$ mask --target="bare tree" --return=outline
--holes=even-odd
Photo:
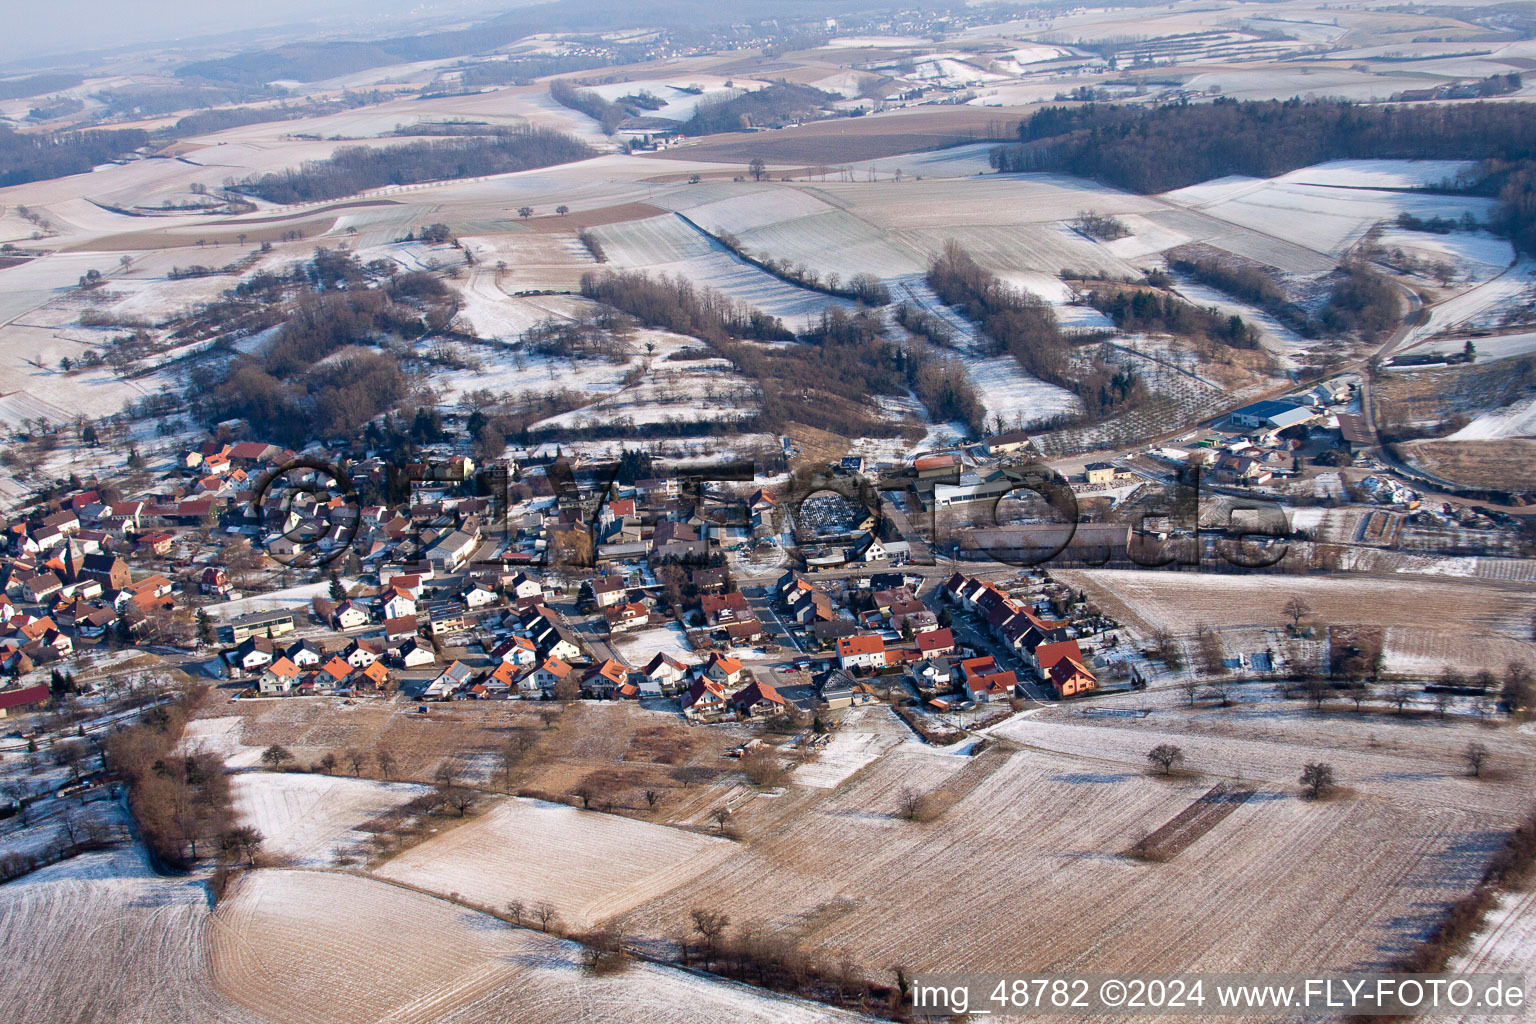
[[[715,773],[710,769],[702,765],[694,764],[685,764],[679,766],[672,771],[672,777],[678,781],[686,788],[695,784],[700,784],[713,778]]]
[[[544,901],[535,905],[533,909],[533,916],[539,920],[542,931],[548,932],[552,924],[559,917],[558,912],[552,904]]]
[[[290,751],[281,745],[273,744],[264,749],[260,757],[261,762],[270,769],[277,769],[283,765],[291,763],[294,759]]]
[[[318,760],[318,765],[325,774],[334,774],[339,760],[334,752],[327,752]]]
[[[1208,626],[1201,624],[1196,627],[1195,637],[1201,673],[1210,676],[1223,675],[1228,671],[1224,661],[1224,653],[1219,638]]]
[[[397,762],[395,756],[390,748],[381,746],[375,751],[374,758],[383,777],[387,780],[392,778]]]
[[[1177,744],[1163,743],[1155,746],[1148,752],[1147,757],[1149,761],[1161,768],[1164,775],[1170,775],[1174,765],[1182,763],[1185,759],[1182,749]]]
[[[1152,641],[1153,653],[1171,670],[1176,671],[1183,665],[1179,647],[1175,639],[1167,629],[1159,628],[1152,635]]]
[[[1304,687],[1307,697],[1314,705],[1314,710],[1321,711],[1325,702],[1331,691],[1331,687],[1327,680],[1320,675],[1310,674],[1305,681]]]
[[[1478,742],[1473,742],[1468,745],[1463,754],[1463,759],[1467,766],[1468,772],[1472,777],[1480,777],[1488,762],[1490,753],[1486,746]]]
[[[909,820],[915,819],[921,799],[921,794],[911,786],[902,786],[898,796],[898,806],[900,810],[901,816]]]
[[[695,908],[690,912],[694,931],[702,938],[706,953],[706,968],[713,961],[716,945],[720,936],[729,924],[729,918],[726,913],[702,908]]]
[[[1310,762],[1305,765],[1299,780],[1306,789],[1308,797],[1312,799],[1317,799],[1327,794],[1335,786],[1335,777],[1333,768],[1330,764],[1322,762]]]
[[[30,794],[30,788],[23,780],[13,777],[5,780],[0,786],[0,792],[3,792],[7,799],[16,805],[23,826],[28,823],[28,808],[27,799]]]
[[[244,857],[250,866],[255,866],[256,858],[265,839],[264,835],[253,826],[241,826],[228,830],[221,836],[220,841],[224,850],[237,858]]]
[[[729,807],[725,805],[721,805],[713,810],[709,816],[716,824],[718,830],[723,833],[727,824],[730,820],[731,816],[731,811]]]
[[[523,901],[514,899],[506,904],[507,913],[513,918],[514,923],[521,925],[527,909]]]
[[[1189,706],[1194,708],[1200,684],[1197,678],[1192,676],[1181,681],[1178,686],[1185,694]]]
[[[1531,669],[1523,663],[1513,661],[1507,664],[1500,696],[1511,715],[1524,711],[1532,706],[1536,689],[1533,685]]]
[[[1312,610],[1309,604],[1299,596],[1293,596],[1288,599],[1283,607],[1284,614],[1289,618],[1293,629],[1297,629],[1302,619],[1310,615]]]
[[[1452,703],[1452,699],[1451,695],[1443,692],[1437,692],[1432,697],[1432,704],[1440,718],[1444,719]]]
[[[590,809],[593,801],[601,796],[603,788],[595,778],[589,776],[581,781],[577,786],[572,789],[572,795],[581,801],[583,809]]]
[[[367,751],[357,748],[348,748],[344,755],[353,772],[355,777],[359,777],[363,769],[367,766],[371,759],[371,755]]]
[[[478,799],[478,794],[472,789],[461,786],[454,786],[445,791],[444,798],[446,803],[457,811],[460,818],[464,817],[469,809],[473,807]]]
[[[653,787],[643,790],[643,795],[649,809],[654,810],[657,806],[661,798],[661,794],[659,790]]]
[[[595,973],[606,973],[622,968],[625,960],[624,946],[621,936],[611,929],[601,927],[580,934],[575,938],[582,944],[581,959],[584,967]]]
[[[1402,714],[1407,704],[1411,703],[1414,697],[1413,690],[1404,684],[1395,684],[1389,689],[1386,699],[1395,706],[1398,713]]]

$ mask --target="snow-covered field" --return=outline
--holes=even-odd
[[[247,613],[281,608],[297,612],[303,610],[317,597],[326,597],[329,592],[329,582],[323,581],[318,583],[304,584],[284,589],[266,592],[250,597],[208,605],[207,609],[211,618],[217,621],[226,621]]]
[[[542,801],[508,797],[486,808],[480,818],[397,855],[376,872],[381,876],[440,892],[456,892],[472,902],[499,907],[516,898],[530,906],[545,900],[556,907],[567,927],[585,927],[643,903],[687,882],[696,872],[729,856],[735,847],[729,840],[636,820]],[[486,870],[491,862],[508,866],[502,870]]]
[[[105,852],[90,853],[31,873],[0,887],[0,953],[8,968],[0,974],[0,1002],[7,1018],[17,1021],[73,1021],[89,1024],[129,1021],[197,1021],[212,1024],[265,1024],[261,1016],[224,1000],[213,990],[210,958],[212,930],[206,890],[196,879],[157,876],[136,846],[124,846]]]
[[[673,622],[663,626],[615,636],[611,644],[616,651],[632,668],[644,668],[657,653],[664,653],[681,662],[697,665],[701,660],[688,646],[682,626]]]
[[[1177,205],[1199,210],[1228,222],[1323,253],[1337,257],[1361,239],[1374,224],[1396,218],[1400,214],[1457,219],[1468,212],[1481,221],[1488,218],[1494,201],[1475,197],[1394,191],[1361,185],[1317,184],[1310,181],[1311,167],[1270,179],[1227,177],[1165,193],[1161,198]],[[1389,173],[1375,166],[1363,176],[1368,180]],[[1337,169],[1326,178],[1349,178],[1348,169]]]
[[[292,866],[321,867],[333,865],[341,855],[358,856],[360,844],[371,835],[356,828],[377,816],[402,805],[414,797],[430,791],[428,787],[406,783],[390,783],[325,775],[252,772],[234,775],[232,788],[235,810],[242,823],[256,827],[264,837],[262,852]]]
[[[1496,410],[1483,413],[1459,430],[1449,435],[1448,440],[1474,440],[1519,437],[1536,437],[1536,396]]]
[[[999,416],[1012,428],[1022,428],[1043,422],[1056,416],[1079,411],[1080,404],[1076,396],[1062,388],[1039,380],[1025,373],[1010,354],[967,362],[967,369],[987,411],[989,421]]]
[[[1518,1018],[1471,1015],[1447,1019],[1458,1024],[1515,1019],[1530,1019],[1529,1007],[1536,1003],[1536,977],[1531,972],[1531,965],[1536,963],[1536,888],[1528,888],[1523,891],[1506,892],[1500,896],[1497,904],[1484,920],[1482,928],[1472,936],[1466,949],[1451,959],[1447,969],[1457,973],[1524,973],[1526,978],[1525,997],[1526,1012]]]
[[[383,1021],[453,1021],[459,1024],[498,1024],[512,1019],[529,1024],[562,1024],[576,1018],[594,1024],[714,1024],[724,1021],[764,1024],[863,1021],[867,1018],[674,969],[639,962],[606,976],[583,973],[576,944],[507,924],[450,902],[374,879],[327,872],[263,870],[249,876],[219,908],[211,934],[213,979],[219,993],[236,1004],[226,1017],[165,1015],[162,1019],[305,1024],[318,1020],[349,1024]],[[115,1018],[89,1015],[68,1019],[107,1021]],[[608,867],[621,874],[625,862],[619,857]],[[483,873],[499,873],[486,864]]]
[[[890,711],[882,706],[850,709],[826,746],[821,748],[816,760],[798,766],[790,777],[793,783],[819,789],[835,789],[856,772],[875,761],[886,752],[903,742],[903,737],[889,726]],[[885,727],[871,730],[866,726],[876,718],[886,720],[875,723]]]
[[[1499,275],[1432,307],[1426,320],[1410,330],[1399,350],[1410,348],[1439,333],[1462,326],[1490,326],[1496,324],[1505,312],[1536,284],[1536,260],[1523,258]]]

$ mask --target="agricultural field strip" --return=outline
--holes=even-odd
[[[510,798],[495,802],[480,819],[399,854],[376,871],[380,877],[407,882],[437,891],[455,891],[477,903],[499,906],[516,897],[531,905],[546,900],[555,906],[569,925],[586,926],[627,910],[686,882],[690,873],[729,857],[735,845],[727,840],[680,829],[538,801]],[[484,864],[495,861],[520,866],[516,872],[485,872]]]
[[[721,1020],[807,1024],[813,1021],[855,1022],[866,1018],[739,985],[641,962],[613,975],[582,978],[579,988],[576,945],[526,929],[517,929],[453,903],[375,879],[339,873],[263,870],[247,878],[216,914],[220,927],[213,933],[215,981],[220,993],[280,1024],[306,1024],[317,1017],[345,1024],[445,1021],[454,1024],[492,1024],[514,1014],[519,1021],[554,1024],[578,1014],[583,1021],[709,1024]],[[358,972],[358,958],[391,966],[387,972]],[[282,950],[282,965],[266,962],[273,950]]]
[[[866,965],[904,962],[915,969],[1083,971],[1278,969],[1379,962],[1381,943],[1398,941],[1401,917],[1420,900],[1443,901],[1463,880],[1436,878],[1426,865],[1477,824],[1466,809],[1410,812],[1366,799],[1312,805],[1277,793],[1248,803],[1169,865],[1142,866],[1121,856],[1138,838],[1186,806],[1210,784],[1152,779],[1144,770],[1082,770],[1082,758],[1027,750],[1017,752],[937,821],[926,825],[901,820],[896,804],[901,788],[939,789],[965,760],[898,748],[809,812],[753,837],[747,848],[673,893],[624,917],[621,928],[663,940],[701,904],[787,929],[804,944],[846,950]],[[937,901],[930,896],[936,878],[965,879]],[[1321,890],[1302,881],[1331,863],[1329,884]],[[1028,893],[999,912],[998,899],[1023,887]],[[1094,893],[1092,908],[1082,905],[1083,893]]]

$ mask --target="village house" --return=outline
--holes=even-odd
[[[642,678],[655,686],[657,692],[662,695],[669,695],[679,692],[683,687],[688,670],[688,666],[664,652],[658,652],[641,671]]]
[[[724,685],[707,675],[700,675],[680,698],[681,710],[685,718],[691,721],[700,721],[716,718],[725,713],[727,705]]]
[[[760,715],[782,713],[788,709],[789,703],[774,687],[764,682],[754,680],[745,687],[731,696],[728,701],[731,709],[744,719]]]
[[[383,656],[383,651],[373,643],[355,637],[341,652],[341,657],[350,665],[355,668],[364,668],[378,660]]]
[[[228,642],[237,644],[249,637],[260,636],[276,636],[294,631],[293,615],[290,611],[273,610],[254,612],[236,617],[228,622],[221,630]]]
[[[519,572],[507,587],[508,592],[514,599],[531,598],[538,598],[543,596],[543,586],[541,582]]]
[[[595,666],[582,677],[580,684],[580,690],[583,695],[599,699],[605,699],[613,696],[615,690],[628,682],[628,669],[614,659],[607,659],[601,665]]]
[[[371,618],[366,608],[359,602],[349,599],[342,602],[335,607],[331,615],[331,626],[338,631],[344,631],[360,628],[368,624]]]
[[[453,530],[438,539],[426,551],[426,557],[439,572],[455,572],[472,554],[478,542],[475,536],[458,530]]]
[[[1001,670],[991,655],[963,660],[960,665],[962,692],[968,699],[979,702],[988,702],[998,699],[1007,699],[1013,696],[1018,681],[1015,672]]]
[[[737,686],[742,674],[742,662],[734,657],[713,652],[706,663],[701,675],[725,687]]]
[[[929,658],[947,655],[955,652],[955,645],[952,630],[946,628],[917,633],[914,637],[914,645],[921,658]]]
[[[45,703],[51,698],[50,689],[45,684],[25,687],[14,687],[0,691],[0,718],[4,718],[17,709]]]
[[[318,642],[308,639],[302,639],[294,642],[282,651],[283,655],[301,670],[317,667],[323,660],[324,650]]]
[[[837,654],[839,666],[846,671],[867,670],[875,670],[886,667],[886,650],[884,641],[880,636],[873,634],[859,634],[842,638],[837,641]]]
[[[490,650],[489,656],[498,662],[521,666],[533,665],[538,659],[536,649],[532,641],[525,637],[513,636],[502,641]]]
[[[418,631],[418,620],[414,614],[408,614],[398,617],[386,618],[383,624],[384,628],[386,641],[391,643],[401,641],[415,636]]]
[[[230,667],[246,673],[253,673],[264,668],[275,660],[272,642],[264,637],[253,636],[245,639],[231,651],[226,653],[225,658]]]
[[[615,576],[602,576],[591,581],[591,588],[593,595],[593,600],[599,609],[605,609],[616,605],[623,601],[627,588],[623,578]]]
[[[700,608],[707,626],[714,627],[725,623],[740,621],[755,617],[745,596],[739,592],[717,594],[705,594],[700,597]]]
[[[464,590],[460,596],[467,609],[477,609],[486,607],[495,603],[499,600],[499,594],[492,588],[480,583],[475,583]]]
[[[615,633],[626,632],[633,629],[645,627],[649,620],[649,611],[645,605],[637,603],[626,603],[608,608],[603,612],[609,631]]]
[[[468,685],[474,674],[470,667],[456,660],[449,664],[440,675],[435,678],[423,692],[422,699],[448,700],[461,688]]]
[[[1087,667],[1087,659],[1075,640],[1069,639],[1052,643],[1039,645],[1033,653],[1036,669],[1042,681],[1051,685],[1059,697],[1068,697],[1091,691],[1097,688],[1096,678]]]
[[[417,615],[416,597],[410,592],[397,586],[392,585],[383,592],[380,601],[380,609],[382,617],[387,620]]]
[[[406,669],[415,669],[435,664],[438,659],[432,647],[421,638],[412,636],[399,645],[395,650],[395,657],[397,664]]]
[[[574,670],[571,665],[560,658],[551,656],[547,658],[541,665],[530,674],[531,682],[544,694],[553,694],[557,686],[570,676]]]

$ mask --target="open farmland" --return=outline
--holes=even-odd
[[[156,876],[137,847],[123,847],[107,852],[92,853],[37,871],[0,887],[0,948],[8,967],[0,981],[0,998],[12,1020],[107,1022],[132,1020],[197,1021],[213,1024],[260,1024],[265,1018],[221,997],[212,988],[211,926],[206,891],[194,880]]]
[[[805,945],[849,950],[865,964],[905,963],[916,969],[1082,971],[1365,969],[1382,965],[1425,931],[1439,909],[1475,882],[1481,862],[1527,801],[1521,786],[1463,779],[1445,747],[1422,755],[1395,729],[1389,754],[1352,753],[1356,739],[1316,727],[1293,743],[1177,735],[1206,777],[1148,775],[1144,752],[1161,739],[1160,715],[1120,729],[1077,726],[1061,715],[1015,719],[992,733],[1024,745],[966,788],[958,784],[966,758],[907,746],[897,748],[806,813],[751,837],[745,849],[678,892],[623,918],[625,928],[663,938],[695,906],[708,906],[779,927]],[[1210,775],[1241,778],[1255,793],[1166,863],[1147,865],[1123,855],[1136,842],[1182,813],[1211,788]],[[1349,786],[1370,778],[1366,791],[1316,803],[1299,798],[1293,781],[1301,762],[1323,751]],[[926,792],[949,784],[965,794],[934,823],[901,819],[896,798],[903,784]],[[933,900],[931,885],[936,876],[964,880]],[[1519,774],[1531,769],[1529,742],[1520,745]]]
[[[946,108],[917,108],[892,112],[889,116],[814,123],[765,134],[716,136],[660,154],[663,159],[682,161],[709,161],[744,165],[756,156],[777,167],[838,166],[845,162],[884,159],[897,155],[975,141],[1010,137],[1022,111],[957,106]]]
[[[1507,892],[1500,897],[1497,905],[1484,921],[1483,926],[1471,939],[1467,949],[1454,958],[1449,966],[1452,971],[1485,973],[1506,972],[1525,972],[1527,982],[1525,990],[1527,1007],[1536,996],[1536,980],[1530,976],[1529,967],[1536,959],[1536,888],[1528,888],[1523,891]],[[1490,1019],[1468,1015],[1454,1019],[1460,1022]]]
[[[455,892],[480,905],[502,907],[512,898],[531,906],[544,901],[556,907],[567,926],[580,929],[625,912],[687,882],[694,873],[729,857],[735,845],[725,839],[544,801],[507,798],[484,810],[477,820],[397,855],[375,872],[381,877],[440,892]],[[512,870],[486,871],[486,864],[506,863]]]
[[[304,1024],[319,1019],[345,1024],[384,1020],[486,1024],[514,1019],[533,1023],[568,1021],[576,1011],[583,1021],[712,1024],[724,1020],[785,1024],[862,1019],[848,1014],[644,963],[607,976],[582,975],[576,945],[507,924],[459,905],[376,880],[331,873],[264,870],[248,876],[216,913],[212,935],[213,979],[218,995],[249,1011],[249,1019],[285,1024]],[[358,969],[368,963],[388,966],[378,970]]]
[[[1521,586],[1482,582],[1459,582],[1394,579],[1195,573],[1152,570],[1138,571],[1072,570],[1059,573],[1063,582],[1089,592],[1090,598],[1146,635],[1158,629],[1189,633],[1197,622],[1219,629],[1255,626],[1276,627],[1287,621],[1282,607],[1293,596],[1300,596],[1311,608],[1309,621],[1326,625],[1389,624],[1401,629],[1462,636],[1465,656],[1478,661],[1477,646],[1489,640],[1509,640],[1529,647],[1529,593]],[[1431,587],[1435,600],[1427,599]]]
[[[358,829],[373,818],[399,807],[429,789],[419,785],[306,774],[248,773],[236,776],[233,787],[235,813],[246,823],[258,829],[264,837],[263,853],[295,866],[329,866],[340,856],[354,854],[357,846],[371,834]]]
[[[1467,486],[1493,489],[1520,488],[1536,477],[1536,440],[1505,435],[1496,439],[1464,439],[1454,436],[1447,440],[1418,441],[1403,445],[1403,452],[1413,463],[1434,476]],[[1527,435],[1531,431],[1518,431]]]

